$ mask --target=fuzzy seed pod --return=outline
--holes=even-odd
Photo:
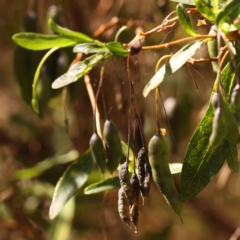
[[[180,216],[182,209],[182,204],[177,190],[175,186],[174,181],[169,168],[169,152],[167,140],[165,138],[161,133],[157,133],[150,139],[148,147],[149,151],[149,161],[151,166],[153,179],[155,182],[159,190],[161,191],[165,198],[167,202],[178,215]]]
[[[135,204],[133,209],[131,209],[132,211],[130,215],[130,220],[133,224],[135,228],[135,233],[137,233],[138,229],[137,227],[139,215],[139,207],[136,205]]]
[[[224,116],[222,111],[221,108],[217,108],[215,111],[214,116],[212,128],[212,132],[209,141],[210,146],[217,148],[222,142],[226,134],[226,126]]]
[[[231,96],[231,102],[234,108],[237,113],[240,113],[240,85],[238,84],[237,83],[233,90]]]
[[[98,166],[102,174],[104,174],[106,167],[107,167],[106,162],[106,155],[102,140],[97,133],[94,133],[90,139],[90,147],[92,155],[92,156],[94,160]]]
[[[106,150],[108,159],[107,163],[108,169],[111,174],[116,170],[122,158],[123,153],[122,152],[122,147],[118,131],[115,125],[112,121],[106,120],[104,124],[103,133],[106,145]]]
[[[130,183],[132,186],[134,191],[135,191],[137,199],[137,202],[139,202],[140,187],[139,180],[136,173],[133,173],[131,179],[130,178]]]
[[[147,161],[144,166],[145,172],[144,184],[143,185],[142,194],[144,198],[147,197],[149,197],[150,189],[152,178],[152,172],[151,167],[149,163],[149,161]]]

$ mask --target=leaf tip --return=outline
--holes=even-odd
[[[39,114],[39,110],[38,101],[36,99],[32,99],[31,102],[32,107],[37,114]]]

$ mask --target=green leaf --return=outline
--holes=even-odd
[[[107,54],[103,55],[104,54],[96,54],[87,58],[82,61],[75,64],[68,70],[68,72],[56,79],[52,84],[52,88],[55,89],[63,87],[71,83],[76,81],[84,75],[89,71],[95,66],[103,60],[109,57],[111,55]]]
[[[176,2],[188,5],[195,5],[195,1],[193,0],[169,0],[172,2]]]
[[[84,189],[84,194],[89,195],[111,190],[120,188],[120,184],[119,177],[113,177],[115,178],[111,178],[101,181],[95,183],[90,185]],[[180,163],[170,163],[169,165],[171,173],[172,174],[176,174],[181,172],[182,168],[182,164]],[[122,147],[126,148],[124,142],[122,142]]]
[[[190,18],[189,15],[186,10],[182,3],[180,3],[179,5],[178,3],[176,10],[179,20],[180,23],[183,28],[188,34],[192,36],[196,36],[197,35],[194,29]]]
[[[71,231],[72,223],[74,217],[75,211],[75,201],[74,197],[70,199],[59,214],[57,218],[56,217],[51,225],[50,234],[50,239],[53,240],[65,240],[69,239],[69,236]]]
[[[44,34],[34,33],[26,32],[28,33],[19,33],[12,36],[13,41],[20,46],[27,49],[34,50],[43,50],[57,47],[59,48],[73,46],[77,44],[77,42],[73,40],[66,38],[62,36],[54,35],[48,35]]]
[[[127,57],[130,52],[130,50],[126,48],[119,42],[110,42],[106,44],[106,46],[111,52],[113,54],[116,56],[121,57]]]
[[[54,22],[52,18],[51,17],[48,21],[48,23],[49,27],[53,30],[52,31],[67,38],[77,42],[80,43],[94,42],[94,39],[93,39],[86,35],[82,33],[73,31],[66,28],[60,26]]]
[[[39,110],[38,97],[37,89],[37,84],[41,70],[42,67],[45,62],[50,55],[54,52],[59,49],[59,47],[55,47],[55,48],[50,49],[45,55],[42,59],[38,66],[36,71],[34,77],[32,88],[32,99],[31,103],[33,108],[35,112],[39,114]]]
[[[201,46],[203,42],[194,42],[196,43],[191,43],[186,45],[176,53],[170,58],[169,63],[163,65],[144,88],[143,93],[144,97],[148,97],[147,96],[151,90],[155,89],[164,79],[166,77],[178,70],[181,67],[188,61],[188,59],[192,57]]]
[[[119,177],[115,177],[113,178],[111,180],[111,178],[101,181],[98,182],[90,185],[84,189],[84,194],[89,195],[111,190],[120,188],[120,184]]]
[[[91,53],[105,53],[105,54],[110,52],[108,48],[100,46],[95,43],[82,43],[84,44],[80,44],[76,45],[73,49],[73,52],[78,53],[90,54]]]
[[[122,147],[122,151],[125,158],[125,160],[128,154],[128,148],[129,148],[129,159],[131,162],[134,158],[134,155],[132,149],[130,148],[128,147],[127,142],[126,144],[124,141],[121,141]]]
[[[204,17],[210,21],[214,22],[213,21],[215,20],[215,15],[212,9],[212,1],[208,0],[195,0],[195,4],[198,10]]]
[[[68,163],[75,160],[79,157],[79,154],[77,150],[70,150],[70,151],[64,154],[48,158],[40,162],[33,167],[17,171],[14,175],[13,179],[27,179],[39,176],[41,174],[45,171],[49,169],[54,166],[62,164]]]
[[[91,155],[90,149],[89,149],[83,154],[85,155],[80,156],[75,162],[70,165],[59,180],[55,188],[53,197],[52,202],[50,208],[49,215],[50,219],[54,219],[58,214],[71,197],[75,195],[79,189],[80,188],[84,185],[88,178],[90,173],[95,165]]]
[[[237,149],[235,144],[233,144],[225,140],[223,142],[218,148],[214,149],[209,146],[209,140],[212,130],[212,123],[214,115],[212,106],[210,103],[205,115],[201,121],[190,141],[184,160],[181,178],[181,197],[182,201],[186,201],[191,199],[203,189],[212,179],[218,172],[222,166],[225,160],[226,160],[231,167],[229,168],[236,170]],[[231,64],[227,64],[227,66],[223,70],[221,74],[221,83],[224,91],[228,98],[229,98],[231,92],[234,85],[235,76],[234,72],[234,68]],[[239,55],[238,60],[239,62]]]
[[[216,17],[216,18],[215,22],[218,28],[226,32],[228,32],[230,27],[230,25],[238,16],[240,12],[240,1],[238,0],[231,0],[220,10]]]

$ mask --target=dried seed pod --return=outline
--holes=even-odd
[[[214,113],[213,125],[212,126],[212,132],[209,141],[210,146],[217,148],[222,142],[226,134],[226,125],[223,113],[221,108],[217,108]]]
[[[111,174],[116,170],[121,160],[123,154],[122,151],[122,147],[118,131],[115,125],[112,121],[106,120],[104,124],[103,133],[104,139],[105,137],[106,146],[106,150],[108,159],[107,163],[108,169]]]
[[[144,198],[147,197],[149,197],[151,183],[152,177],[152,172],[151,167],[149,163],[149,159],[145,164],[144,166],[145,172],[144,184],[143,185],[142,194]]]
[[[130,225],[130,219],[128,207],[128,201],[124,191],[123,188],[120,188],[118,194],[118,209],[119,215],[122,221],[124,221],[129,227]]]
[[[128,161],[126,161],[126,162],[122,164],[120,168],[119,173],[120,184],[124,191],[131,205],[136,204],[138,204],[138,199],[136,194],[133,188],[133,187],[130,182],[129,177],[128,165]]]
[[[175,186],[174,181],[169,168],[169,152],[167,140],[165,138],[161,133],[157,133],[150,139],[148,147],[149,153],[149,161],[151,166],[153,178],[159,190],[161,191],[165,198],[167,202],[179,216],[180,216],[182,209],[182,204],[180,200],[178,192]]]
[[[94,160],[98,166],[102,174],[104,174],[105,170],[107,166],[106,161],[106,155],[102,140],[97,133],[94,133],[90,139],[90,147],[92,155],[92,156]]]
[[[238,84],[237,83],[233,90],[231,96],[231,102],[234,108],[237,113],[240,113],[240,85]]]
[[[143,147],[139,152],[138,155],[138,174],[139,178],[140,186],[141,193],[143,198],[148,197],[149,197],[150,187],[150,185],[152,177],[151,167],[149,163],[148,157],[148,153],[147,149]]]
[[[140,186],[139,180],[136,173],[133,173],[130,180],[130,184],[132,185],[133,189],[134,190],[136,194],[137,200],[139,203]]]

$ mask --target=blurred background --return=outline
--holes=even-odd
[[[117,30],[125,24],[128,28],[120,35],[119,42],[128,43],[135,36],[136,32],[149,30],[159,25],[170,12],[175,10],[176,3],[160,0],[44,0],[0,0],[0,126],[0,240],[73,240],[77,239],[88,240],[96,239],[183,240],[237,239],[240,234],[240,189],[239,184],[240,174],[232,174],[226,165],[205,189],[193,199],[183,205],[183,225],[179,218],[166,203],[162,195],[153,183],[148,204],[141,207],[137,234],[133,233],[119,218],[117,210],[117,190],[110,191],[107,196],[103,194],[84,195],[81,188],[78,193],[67,205],[56,219],[50,221],[48,214],[54,187],[71,160],[57,161],[55,156],[76,149],[81,155],[89,146],[89,140],[93,132],[93,119],[92,108],[83,78],[67,87],[66,101],[63,101],[63,90],[51,90],[51,84],[57,77],[66,72],[75,56],[72,52],[72,48],[62,49],[56,52],[48,59],[41,72],[38,87],[40,106],[40,115],[35,114],[30,105],[32,94],[31,86],[37,65],[46,52],[42,51],[35,52],[18,47],[11,39],[13,34],[26,31],[53,34],[47,25],[47,20],[50,16],[60,25],[81,32],[105,42],[113,41]],[[166,128],[171,146],[171,162],[182,164],[189,140],[205,111],[215,77],[210,64],[206,63],[191,67],[184,67],[168,78],[161,86],[162,97],[168,118],[161,112],[161,127]],[[168,49],[145,51],[131,58],[131,75],[136,94],[135,99],[144,124],[144,134],[147,142],[155,133],[156,129],[154,96],[152,92],[146,99],[142,95],[142,89],[154,74],[156,63],[161,56],[177,51],[181,46],[177,46]],[[126,60],[113,57],[105,63],[104,86],[104,97],[109,115],[119,129],[122,140],[127,141],[127,132],[129,93],[126,68]],[[152,35],[145,40],[144,45],[154,45],[175,40],[187,36],[178,25],[164,32]],[[101,63],[89,73],[93,89],[96,93],[100,76]],[[197,20],[203,18],[199,15],[194,15],[193,21],[199,34],[209,32],[210,23],[200,27],[196,26]],[[96,168],[90,176],[85,186],[100,180],[101,177]],[[205,45],[198,52],[196,57],[208,57],[207,49]],[[98,101],[102,123],[105,119],[102,102]],[[175,182],[180,191],[180,174],[175,174]],[[136,151],[141,148],[141,143],[137,137],[134,144]]]

